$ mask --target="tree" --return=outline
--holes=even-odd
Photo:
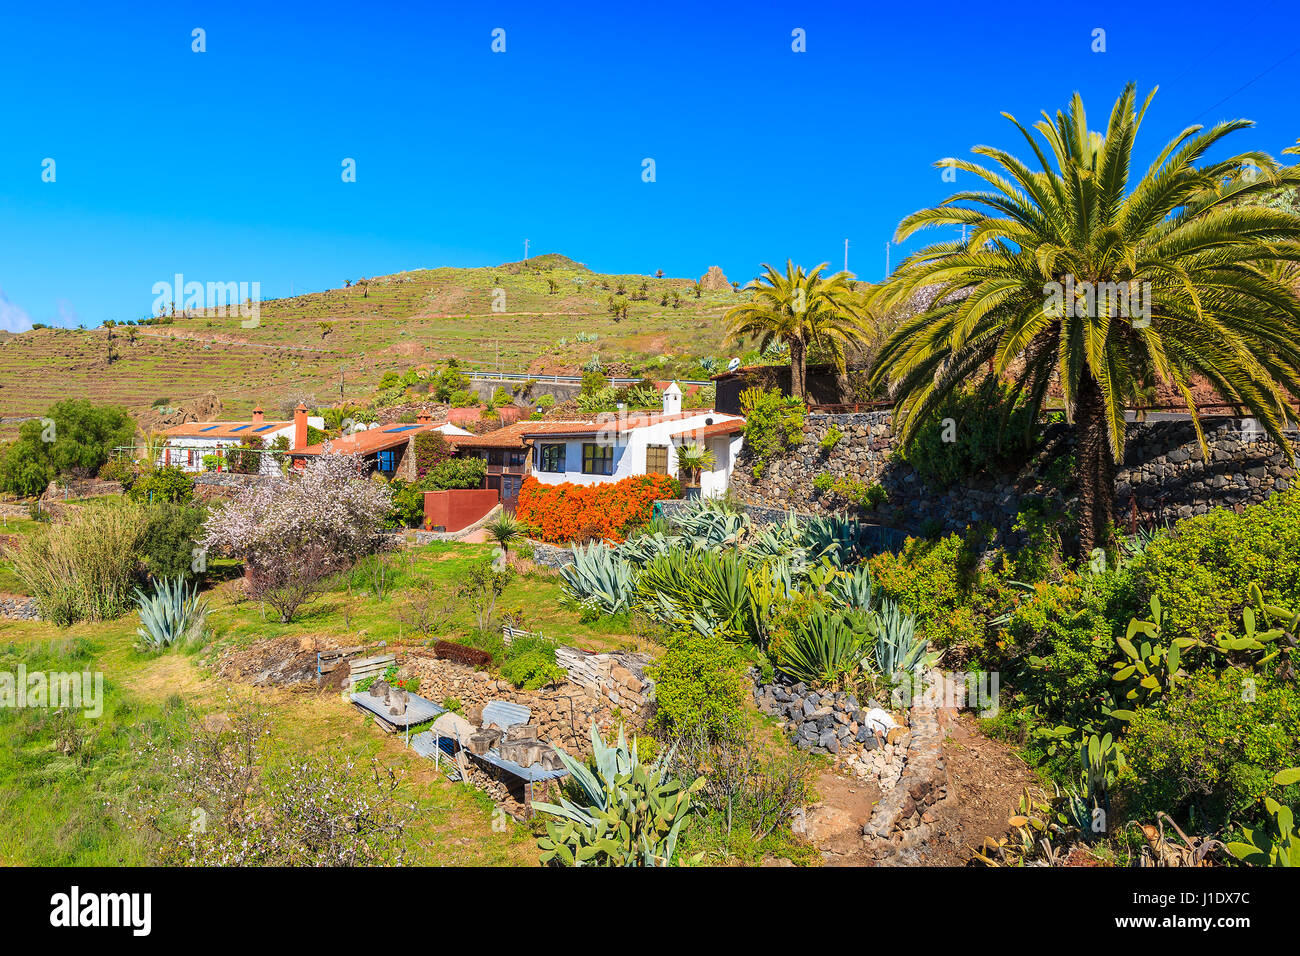
[[[929,286],[932,303],[892,332],[874,361],[873,384],[887,384],[895,400],[895,431],[906,444],[950,392],[986,368],[1014,382],[1034,410],[1043,408],[1051,382],[1059,382],[1066,415],[1078,435],[1079,543],[1086,553],[1112,539],[1115,471],[1125,443],[1125,409],[1138,391],[1157,381],[1175,386],[1182,395],[1206,449],[1190,385],[1193,375],[1207,379],[1238,411],[1247,410],[1290,455],[1282,424],[1294,418],[1286,400],[1300,393],[1300,301],[1278,270],[1300,260],[1300,215],[1253,205],[1250,198],[1300,181],[1296,167],[1281,168],[1265,154],[1252,152],[1195,165],[1225,136],[1252,124],[1244,119],[1186,128],[1163,148],[1146,172],[1130,185],[1131,152],[1147,104],[1138,111],[1132,83],[1114,105],[1105,135],[1089,131],[1081,98],[1076,94],[1068,110],[1034,125],[1051,151],[1052,162],[1029,131],[1008,116],[1032,149],[1040,169],[1033,169],[1004,150],[980,146],[972,150],[1001,168],[951,158],[938,162],[986,181],[992,190],[958,192],[939,206],[914,213],[899,224],[898,242],[927,227],[959,225],[970,231],[966,241],[945,240],[909,255],[883,293],[888,304],[902,303]]]
[[[250,596],[266,601],[280,613],[281,622],[289,622],[299,607],[316,597],[326,576],[351,566],[359,558],[378,549],[378,533],[391,506],[390,490],[384,484],[364,478],[363,462],[358,456],[323,454],[308,464],[300,476],[278,477],[246,489],[228,505],[211,515],[205,524],[204,545],[209,551],[224,550],[244,559]]]
[[[824,279],[821,274],[826,262],[808,272],[788,261],[784,275],[765,263],[766,274],[748,284],[757,293],[750,302],[732,308],[726,315],[728,343],[740,343],[747,338],[757,338],[760,350],[766,350],[774,341],[788,345],[791,359],[791,395],[802,400],[806,395],[806,364],[810,348],[819,348],[843,368],[846,348],[867,338],[847,283],[848,273],[839,273]]]
[[[26,495],[40,493],[55,476],[87,477],[96,474],[117,447],[133,445],[135,425],[127,411],[121,407],[96,405],[84,399],[68,399],[50,407],[43,419],[22,422],[17,439],[7,445],[0,459],[0,488],[15,494]]]
[[[488,536],[497,542],[503,552],[508,552],[511,541],[523,534],[523,525],[514,515],[503,511],[483,526]]]

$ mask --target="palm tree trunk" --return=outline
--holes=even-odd
[[[1090,372],[1085,370],[1081,378],[1077,402],[1076,421],[1079,437],[1076,450],[1080,487],[1078,525],[1079,544],[1082,555],[1086,557],[1096,548],[1108,549],[1113,542],[1116,465],[1109,438],[1104,399],[1100,386]]]
[[[798,338],[791,338],[790,343],[791,377],[791,395],[796,398],[804,399],[806,395],[806,344]]]

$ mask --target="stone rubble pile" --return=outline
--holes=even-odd
[[[895,787],[902,775],[911,738],[906,715],[885,713],[896,726],[885,730],[867,717],[873,711],[881,712],[885,709],[876,701],[860,702],[854,694],[819,692],[802,683],[787,684],[779,680],[765,685],[755,677],[754,700],[759,709],[782,720],[784,728],[799,749],[806,752],[833,756],[837,763],[862,778],[875,781],[883,792]]]

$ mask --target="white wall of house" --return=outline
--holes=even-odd
[[[226,437],[212,438],[197,434],[192,436],[170,436],[159,454],[156,464],[162,466],[169,463],[187,472],[204,472],[203,456],[215,454],[218,449],[224,450],[241,445],[242,437]],[[253,432],[251,428],[240,435],[255,434],[263,440],[264,447],[273,445],[278,437],[285,436],[292,448],[294,437],[294,425],[290,423],[280,428],[260,433]],[[268,455],[261,455],[260,470],[261,474],[278,474],[280,470],[274,458]],[[319,416],[310,416],[307,421],[310,427],[324,429],[324,418]]]
[[[712,437],[708,442],[715,459],[714,469],[701,474],[700,479],[701,495],[705,497],[715,497],[726,493],[730,477],[743,444],[743,436],[738,434],[731,436],[725,435]]]
[[[668,473],[678,478],[675,441],[689,441],[691,433],[704,428],[710,419],[714,423],[735,420],[739,417],[703,410],[699,415],[651,424],[615,433],[612,427],[605,436],[539,436],[534,439],[533,477],[546,484],[572,483],[589,484],[612,482],[647,473],[647,451],[652,446],[665,446],[668,451]],[[708,439],[719,461],[714,470],[701,476],[702,494],[719,494],[725,490],[739,448],[740,436],[720,436],[723,454],[719,454],[719,439]],[[583,474],[583,448],[585,444],[608,445],[613,451],[612,474]],[[559,472],[542,471],[543,447],[562,443],[565,447],[564,471]]]

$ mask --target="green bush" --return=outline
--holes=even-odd
[[[1122,635],[1134,611],[1131,575],[1125,570],[1111,570],[1103,574],[1083,578],[1072,576],[1063,582],[1038,585],[1033,593],[1024,597],[1011,613],[1003,634],[1003,655],[1009,662],[1017,699],[1035,708],[1039,718],[1051,725],[1065,725],[1077,728],[1101,719],[1103,706],[1110,706],[1116,687],[1110,662],[1117,656],[1116,635]]]
[[[882,553],[872,558],[869,563],[873,578],[881,591],[918,616],[922,632],[934,650],[945,651],[944,666],[987,660],[989,653],[987,639],[991,632],[990,619],[1007,611],[1016,599],[1007,589],[1006,570],[996,561],[981,569],[976,534],[969,532],[966,537],[955,534],[936,540],[909,538],[900,553]]]
[[[1122,740],[1130,767],[1122,781],[1132,811],[1147,817],[1158,810],[1194,809],[1198,824],[1219,827],[1239,822],[1251,823],[1260,798],[1267,793],[1279,796],[1271,779],[1278,769],[1293,765],[1300,750],[1300,690],[1291,682],[1230,668],[1217,674],[1207,670],[1193,673],[1175,692],[1164,695],[1154,706],[1138,710]],[[1300,793],[1300,784],[1282,796],[1282,802],[1294,804]]]
[[[1300,490],[1290,490],[1237,513],[1223,508],[1179,522],[1169,534],[1160,536],[1132,563],[1134,578],[1141,601],[1157,595],[1174,631],[1198,637],[1211,637],[1216,631],[1231,629],[1240,622],[1250,584],[1258,584],[1267,602],[1293,606],[1300,598]]]
[[[146,570],[154,579],[189,578],[195,574],[195,546],[202,533],[202,527],[207,511],[201,506],[176,504],[164,502],[146,508],[144,528],[137,546]]]
[[[132,484],[127,494],[134,501],[145,503],[186,503],[193,499],[194,478],[177,466],[165,466],[141,474]]]
[[[719,636],[706,636],[688,631],[677,631],[665,637],[666,652],[647,667],[647,674],[655,683],[655,724],[666,733],[685,732],[701,726],[712,734],[722,734],[739,715],[746,693],[745,665],[737,647]]]
[[[19,427],[18,437],[5,445],[0,456],[0,490],[22,496],[40,494],[55,476],[87,477],[95,475],[118,447],[133,445],[136,426],[125,409],[115,406],[100,406],[83,399],[69,399],[53,405],[42,419],[25,421]]]
[[[778,388],[765,389],[749,388],[740,394],[741,409],[746,419],[744,437],[745,452],[755,459],[755,476],[759,475],[770,459],[799,444],[803,438],[807,409],[800,399],[784,396]]]
[[[989,376],[976,385],[956,390],[944,399],[920,427],[910,444],[900,451],[900,457],[912,466],[927,482],[942,488],[977,474],[1017,468],[1024,463],[1038,433],[1035,411],[1019,399],[1016,388]]]
[[[819,448],[824,452],[828,452],[832,450],[842,441],[844,434],[837,424],[832,423],[824,436],[818,443]]]
[[[516,635],[504,650],[505,659],[500,668],[501,676],[516,686],[528,690],[535,690],[564,680],[568,674],[556,664],[555,655],[557,646],[556,642],[540,634]]]
[[[420,483],[423,490],[473,489],[481,487],[486,474],[486,462],[480,458],[457,458],[448,459],[433,467]]]

